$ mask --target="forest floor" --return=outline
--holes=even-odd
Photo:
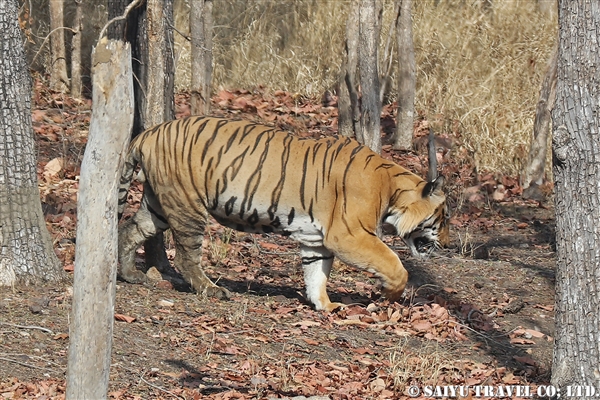
[[[336,262],[328,287],[331,298],[349,305],[333,313],[313,311],[302,296],[303,280],[296,243],[280,236],[243,234],[211,223],[204,243],[206,274],[233,293],[230,301],[198,298],[176,275],[146,286],[117,282],[112,366],[110,373],[110,399],[252,399],[315,396],[331,399],[408,399],[408,387],[415,384],[422,392],[426,385],[464,385],[486,387],[528,386],[533,394],[538,386],[549,383],[554,333],[554,213],[551,201],[523,200],[518,182],[514,178],[476,175],[456,132],[448,132],[439,139],[447,146],[439,154],[452,208],[451,231],[452,245],[428,259],[414,259],[398,237],[386,236],[385,240],[399,255],[410,274],[409,285],[401,304],[380,299],[379,282],[373,275]],[[0,288],[0,395],[4,398],[64,398],[73,280],[62,285]],[[77,181],[90,117],[90,104],[49,92],[37,81],[32,116],[39,153],[39,173],[42,202],[57,253],[68,273],[72,275],[75,241]],[[214,115],[236,115],[266,121],[306,136],[328,135],[336,131],[336,110],[331,97],[312,102],[284,92],[221,92],[213,99]],[[426,170],[426,152],[422,145],[413,152],[394,152],[386,145],[383,154],[424,177]],[[189,113],[186,95],[177,96],[178,118]],[[424,120],[416,126],[417,145],[427,131]],[[391,130],[390,109],[384,110],[383,132]],[[134,205],[140,198],[139,185],[134,185],[131,198]]]

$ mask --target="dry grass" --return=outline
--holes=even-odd
[[[397,347],[390,355],[390,378],[394,380],[390,384],[397,392],[404,394],[407,386],[415,384],[420,387],[426,385],[439,385],[444,375],[450,375],[464,378],[463,373],[457,366],[456,357],[435,342],[428,342],[422,346],[416,346],[406,339],[400,341]]]
[[[556,16],[538,12],[538,0],[520,0],[493,2],[492,10],[484,10],[478,0],[441,0],[436,7],[434,0],[414,1],[413,14],[414,37],[418,72],[416,104],[418,112],[430,121],[438,132],[448,133],[473,156],[478,170],[517,175],[528,148],[540,85],[556,34]],[[340,65],[348,1],[324,0],[236,0],[228,2],[215,2],[215,32],[213,88],[252,88],[260,85],[315,96],[335,88]],[[189,46],[181,36],[176,35],[176,56],[178,63],[176,82],[178,89],[185,89],[189,84]],[[181,31],[187,31],[187,0],[177,0],[176,5],[176,24]],[[393,12],[391,1],[384,1],[382,32],[382,55]],[[392,73],[388,101],[394,101],[396,76]]]
[[[519,172],[528,150],[540,85],[556,35],[556,23],[553,17],[537,12],[535,1],[505,1],[494,3],[493,14],[486,13],[478,7],[457,7],[446,2],[437,7],[431,7],[430,3],[419,2],[415,14],[415,40],[418,77],[417,109],[423,111],[425,115],[438,129],[461,136],[463,145],[474,155],[477,169],[515,175]]]

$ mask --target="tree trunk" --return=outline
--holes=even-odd
[[[119,180],[123,162],[122,157],[130,137],[133,120],[133,89],[130,46],[122,42],[103,39],[93,52],[93,106],[88,141],[82,164],[79,189],[77,236],[73,291],[73,306],[71,319],[66,399],[95,399],[107,398],[110,364],[114,315],[116,275],[118,254],[117,231],[117,204]]]
[[[543,183],[547,149],[548,143],[548,138],[550,131],[551,111],[554,106],[556,95],[557,65],[557,44],[553,50],[541,88],[539,98],[536,109],[536,113],[529,154],[524,170],[523,188],[526,189],[532,186],[538,186]]]
[[[208,115],[210,108],[210,94],[212,75],[212,43],[213,19],[212,14],[213,4],[213,0],[199,0],[190,2],[190,15],[189,20],[191,39],[191,69],[193,72],[191,78],[191,113],[195,115]]]
[[[140,99],[144,106],[141,113],[142,128],[146,129],[174,118],[174,96],[173,33],[167,21],[173,21],[173,0],[146,0],[146,7],[145,30],[146,32],[147,54],[139,54],[145,61],[146,67],[143,76],[139,76],[140,84],[144,87],[145,99]]]
[[[67,73],[66,56],[63,25],[63,0],[49,0],[50,16],[50,27],[52,33],[50,39],[50,53],[51,57],[50,74],[50,89],[65,93],[68,89],[69,81]]]
[[[412,0],[401,0],[401,5],[398,18],[397,29],[398,57],[399,74],[398,95],[397,123],[396,130],[393,140],[393,145],[394,149],[398,149],[407,150],[412,148],[414,113],[414,106],[416,86],[415,59],[412,30]]]
[[[134,48],[134,58],[143,62],[134,63],[134,70],[138,79],[135,86],[136,111],[134,121],[134,135],[155,125],[174,119],[174,80],[173,49],[173,32],[167,21],[173,21],[173,0],[147,0],[145,7],[140,8],[135,26],[137,26],[136,44]],[[164,272],[171,268],[164,247],[164,236],[162,232],[147,240],[145,244],[145,268],[156,267],[159,271]]]
[[[23,37],[18,25],[17,1],[0,1],[0,46],[3,52],[0,58],[0,102],[2,109],[0,116],[0,286],[11,286],[17,284],[33,284],[46,281],[61,281],[65,276],[53,250],[51,238],[46,226],[41,206],[37,177],[36,156],[31,118],[31,83],[23,47]]]
[[[130,22],[131,15],[126,19],[113,22],[107,29],[107,35],[108,39],[123,40],[133,44],[133,41],[130,33],[135,31],[135,27]],[[132,0],[107,0],[108,21],[123,14],[127,6]],[[133,45],[132,48],[132,57],[136,57],[133,51]]]
[[[135,99],[135,110],[133,134],[135,136],[147,128],[174,118],[174,87],[173,42],[172,29],[168,22],[173,20],[173,0],[148,0],[139,7],[131,12],[127,20],[127,39],[132,45]]]
[[[75,98],[81,98],[82,89],[81,72],[81,48],[82,26],[82,6],[81,4],[82,0],[75,0],[76,8],[73,26],[74,31],[72,38],[71,68],[71,95]]]
[[[377,9],[375,0],[361,0],[359,15],[359,34],[358,61],[360,73],[360,84],[362,92],[361,105],[361,124],[362,130],[357,132],[357,139],[375,152],[380,153],[381,149],[381,135],[380,124],[381,104],[379,100],[379,95],[380,89],[379,85],[378,64],[378,39],[379,35]]]
[[[173,19],[173,0],[148,0],[128,15],[126,26],[110,26],[107,32],[109,37],[118,38],[124,38],[131,43],[133,64],[134,80],[135,104],[133,135],[137,135],[144,130],[160,123],[174,119],[174,76],[173,53],[173,31],[171,26]],[[162,233],[149,239],[144,245],[145,251],[146,268],[156,267],[161,271],[166,271],[170,266],[164,247],[164,237]],[[122,15],[130,0],[109,0],[109,19]]]
[[[344,136],[351,137],[356,136],[356,132],[363,131],[360,127],[360,111],[359,98],[357,90],[356,72],[358,67],[358,56],[359,20],[360,0],[354,0],[350,6],[350,10],[346,25],[346,35],[344,57],[344,61],[340,73],[338,100],[338,133]]]
[[[598,366],[600,362],[600,333],[598,319],[600,312],[599,284],[600,270],[600,189],[598,178],[600,174],[600,113],[598,101],[600,97],[600,54],[597,43],[597,33],[600,28],[600,3],[596,1],[583,1],[561,0],[559,4],[559,36],[556,97],[556,104],[552,112],[553,136],[553,171],[555,182],[556,240],[557,246],[556,297],[556,312],[555,316],[556,334],[551,384],[564,389],[569,385],[589,385],[598,388]],[[562,392],[562,396],[584,398],[579,395]]]
[[[390,27],[387,33],[386,42],[382,59],[381,68],[385,70],[380,70],[380,102],[383,103],[389,90],[388,87],[391,81],[390,73],[393,65],[393,56],[392,39],[394,36],[400,15],[401,0],[394,0],[394,17],[390,22]]]

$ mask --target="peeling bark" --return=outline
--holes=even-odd
[[[557,47],[555,47],[549,61],[546,73],[541,87],[539,99],[537,104],[534,125],[528,157],[524,170],[523,187],[525,190],[531,186],[538,186],[542,184],[544,179],[544,174],[550,129],[551,116],[551,112],[555,102],[556,94],[557,66]]]
[[[123,162],[123,154],[129,141],[133,120],[133,89],[130,46],[120,41],[109,41],[105,39],[98,44],[93,53],[93,106],[88,141],[82,163],[79,189],[77,239],[73,291],[73,307],[71,319],[66,399],[96,399],[107,398],[111,353],[115,299],[117,261],[118,257],[117,211],[119,180]]]

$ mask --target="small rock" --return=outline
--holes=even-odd
[[[33,304],[29,306],[29,310],[34,314],[38,314],[42,313],[42,306],[38,304]]]
[[[156,267],[151,267],[146,273],[146,275],[150,281],[157,282],[163,280],[162,274],[160,273]]]
[[[521,299],[515,299],[505,306],[502,311],[509,314],[515,314],[519,312],[520,310],[524,308],[525,304]]]
[[[169,300],[161,300],[157,302],[160,307],[172,307],[174,306],[174,302]]]

